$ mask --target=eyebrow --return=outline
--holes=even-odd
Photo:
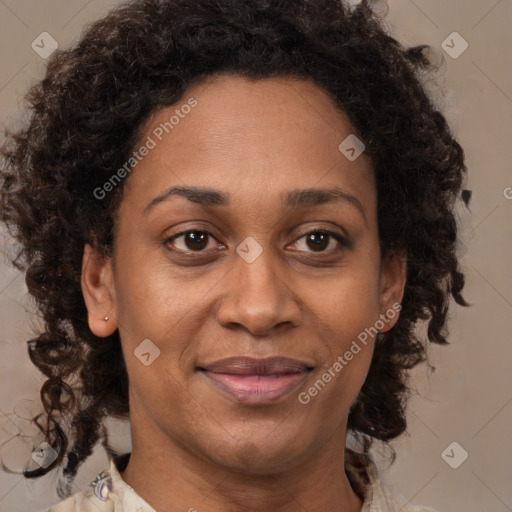
[[[365,210],[358,198],[344,191],[338,187],[320,188],[298,189],[289,191],[280,197],[285,211],[316,206],[335,202],[344,201],[358,209],[367,224],[367,219]],[[189,186],[172,186],[153,199],[144,209],[143,214],[147,215],[151,209],[174,196],[179,196],[184,197],[190,201],[206,207],[226,206],[230,206],[230,198],[229,194],[212,189]]]

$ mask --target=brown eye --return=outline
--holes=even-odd
[[[207,247],[209,239],[211,236],[208,232],[204,231],[193,231],[191,230],[175,235],[167,240],[166,243],[171,243],[175,247],[180,250],[187,251],[201,251]],[[175,242],[182,239],[182,242],[177,244]],[[180,245],[182,247],[176,247]]]
[[[305,240],[306,252],[327,252],[332,242],[334,241],[334,246],[329,250],[336,250],[336,245],[344,247],[347,245],[344,238],[336,233],[325,231],[312,231],[299,238],[294,244],[299,246],[299,241]],[[294,248],[301,249],[296,247]]]
[[[318,233],[314,233],[306,235],[306,242],[310,248],[316,251],[317,250],[323,251],[328,247],[330,239],[330,234],[322,233]]]

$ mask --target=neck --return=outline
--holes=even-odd
[[[172,442],[165,436],[138,436],[132,432],[132,451],[127,467],[121,473],[122,479],[129,485],[149,504],[157,511],[176,512],[181,511],[200,512],[205,509],[211,512],[258,512],[269,510],[276,512],[295,512],[299,510],[318,512],[329,510],[340,512],[360,512],[363,502],[351,487],[344,469],[345,436],[341,437],[343,442],[326,443],[298,465],[286,471],[266,474],[241,473],[199,457],[180,444]]]

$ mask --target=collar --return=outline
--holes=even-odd
[[[109,464],[109,469],[103,471],[95,478],[91,484],[96,498],[103,502],[111,501],[113,506],[112,512],[156,512],[143,498],[138,495],[136,491],[123,480],[113,457],[108,454]],[[362,489],[364,489],[364,495],[363,504],[361,512],[373,511],[375,501],[381,493],[381,486],[377,468],[371,459],[364,468],[356,468],[349,464],[347,470]]]
[[[100,501],[104,502],[111,501],[113,505],[113,512],[157,512],[137,494],[135,490],[124,481],[121,476],[113,458],[109,455],[109,469],[103,471],[95,478],[91,484],[94,490],[94,494]]]

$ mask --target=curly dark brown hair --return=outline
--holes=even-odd
[[[410,393],[407,371],[427,359],[427,343],[448,344],[446,326],[451,297],[460,305],[468,306],[461,294],[465,282],[456,253],[457,229],[454,204],[460,199],[465,173],[464,153],[425,87],[421,75],[436,68],[426,45],[406,48],[391,36],[369,0],[352,5],[336,0],[140,0],[124,3],[87,29],[73,48],[51,55],[44,79],[32,86],[26,97],[30,118],[21,130],[6,132],[0,171],[0,217],[20,248],[11,262],[26,274],[26,284],[44,319],[44,330],[28,342],[30,359],[47,378],[40,391],[44,412],[34,418],[47,442],[59,453],[52,465],[23,473],[28,478],[40,476],[68,461],[63,471],[69,482],[100,439],[111,454],[104,424],[105,417],[126,418],[129,411],[128,380],[118,332],[101,339],[90,331],[80,283],[84,244],[89,243],[111,256],[116,216],[122,195],[122,183],[100,201],[92,193],[129,159],[142,125],[155,110],[178,102],[190,85],[216,73],[231,72],[256,80],[271,77],[296,77],[312,80],[331,95],[334,103],[349,116],[373,164],[378,194],[378,225],[382,258],[397,250],[407,256],[407,278],[399,320],[389,332],[378,337],[368,376],[349,414],[347,431],[363,442],[359,460],[370,461],[369,450],[375,439],[386,444],[406,430],[406,403]],[[426,340],[415,330],[419,320],[427,322]],[[58,494],[69,497],[70,485]]]

